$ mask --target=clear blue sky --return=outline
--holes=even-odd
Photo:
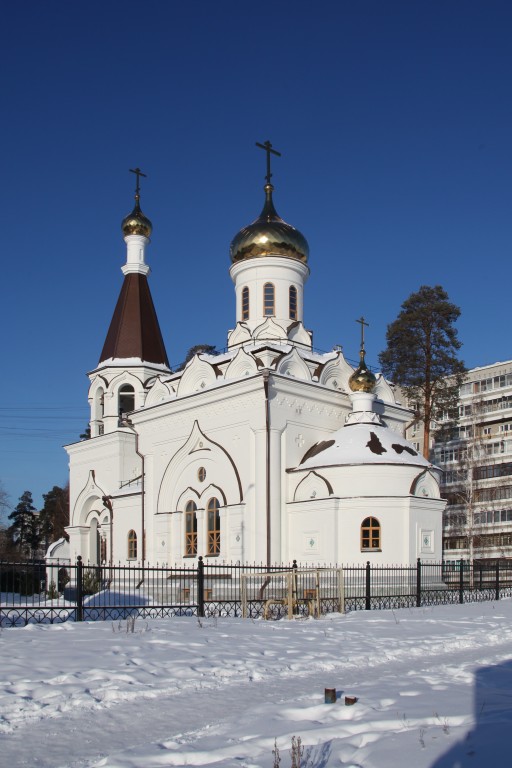
[[[148,257],[152,270],[150,283],[171,363],[180,362],[191,345],[202,342],[223,347],[235,313],[227,247],[236,231],[257,216],[262,206],[265,158],[253,143],[270,139],[283,156],[273,164],[277,212],[304,233],[310,244],[311,277],[305,295],[306,325],[315,331],[315,346],[326,350],[340,342],[348,358],[357,357],[359,327],[354,322],[362,313],[369,319],[368,360],[373,366],[385,344],[386,325],[395,318],[404,299],[422,284],[441,284],[462,310],[459,329],[466,365],[473,366],[511,358],[509,292],[512,281],[512,5],[508,0],[308,2],[134,2],[130,1],[29,2],[3,3],[0,53],[2,77],[1,205],[3,285],[1,311],[3,373],[0,380],[0,478],[14,506],[24,489],[32,490],[38,508],[43,493],[67,480],[67,457],[61,446],[76,439],[88,422],[86,374],[97,362],[121,285],[125,249],[119,223],[132,206],[134,177],[127,171],[138,164],[149,176],[143,183],[142,208],[155,225]]]

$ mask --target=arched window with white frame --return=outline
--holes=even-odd
[[[137,558],[137,533],[133,529],[128,532],[127,543],[127,556],[130,561]]]
[[[297,304],[297,288],[294,286],[290,286],[289,291],[289,318],[293,320],[297,320],[298,313]]]
[[[197,555],[197,507],[194,501],[188,501],[185,508],[185,556],[193,556]]]
[[[207,523],[208,527],[207,536],[207,555],[220,555],[221,538],[220,517],[220,504],[218,499],[214,497],[208,501],[207,508]]]
[[[242,291],[242,320],[244,321],[249,319],[250,313],[250,300],[249,289],[246,285]]]
[[[271,283],[265,283],[263,287],[263,312],[264,316],[275,316],[275,286]]]

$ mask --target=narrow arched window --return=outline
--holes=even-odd
[[[211,498],[207,505],[208,534],[207,543],[207,551],[208,555],[216,555],[220,554],[221,533],[220,530],[220,504],[217,498]]]
[[[197,554],[197,513],[196,515],[197,506],[192,500],[186,503],[185,512],[185,555],[189,556],[193,556]]]
[[[96,392],[94,399],[94,414],[93,418],[96,420],[102,419],[104,415],[104,390],[100,387]]]
[[[119,389],[118,402],[119,419],[123,417],[123,415],[134,410],[135,406],[135,397],[134,386],[125,384]]]
[[[263,314],[266,316],[275,316],[275,286],[271,283],[265,283],[263,290],[264,296],[263,295],[264,303],[264,310]]]
[[[242,320],[249,320],[249,312],[250,308],[249,299],[249,289],[247,286],[243,288],[242,295]]]
[[[104,433],[104,425],[103,421],[104,413],[104,390],[100,387],[96,392],[94,398],[92,412],[92,420],[90,426],[90,436],[95,437]]]
[[[133,529],[129,531],[128,536],[127,542],[128,546],[127,549],[128,559],[137,559],[137,537],[136,533]]]
[[[295,286],[290,286],[289,291],[289,317],[293,320],[297,320],[297,290]]]
[[[367,517],[363,522],[361,526],[361,550],[377,550],[381,549],[381,529],[379,521],[373,517]]]

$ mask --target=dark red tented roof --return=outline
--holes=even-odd
[[[112,359],[139,358],[144,362],[169,365],[167,356],[155,309],[146,276],[138,273],[130,273],[125,277],[100,358],[99,363]]]

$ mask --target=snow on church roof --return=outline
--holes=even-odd
[[[336,432],[332,438],[321,442],[312,447],[305,455],[297,469],[309,469],[327,466],[357,465],[366,464],[395,464],[421,466],[426,468],[431,466],[430,462],[417,452],[409,442],[388,427],[375,423],[360,423],[347,425]]]

